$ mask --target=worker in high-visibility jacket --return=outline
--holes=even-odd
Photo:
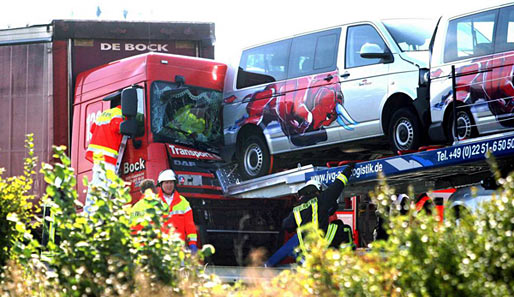
[[[86,199],[84,210],[89,214],[91,212],[90,208],[93,201],[90,194],[91,186],[99,186],[103,185],[108,186],[111,181],[105,176],[105,172],[109,171],[116,173],[116,165],[119,151],[122,140],[122,135],[120,132],[120,125],[123,120],[123,117],[120,104],[115,107],[104,111],[96,120],[91,127],[90,132],[92,133],[92,137],[89,143],[86,153],[86,159],[93,162],[93,174],[92,178]],[[106,168],[104,173],[101,169],[101,163]]]
[[[163,171],[159,174],[158,181],[160,188],[156,196],[151,187],[147,188],[142,198],[137,203],[133,205],[129,212],[131,217],[131,234],[136,235],[139,231],[143,229],[146,224],[137,221],[146,215],[148,209],[153,208],[159,208],[163,214],[163,223],[161,228],[161,232],[168,233],[172,227],[187,244],[189,248],[193,253],[197,253],[197,236],[196,227],[193,220],[192,210],[187,200],[175,190],[176,176],[172,169],[168,169]]]
[[[348,183],[348,179],[351,175],[354,164],[349,164],[336,178],[334,182],[324,191],[322,192],[321,183],[314,179],[307,182],[304,186],[299,189],[298,193],[301,204],[295,207],[291,213],[282,221],[282,228],[290,232],[296,229],[300,248],[305,253],[307,252],[304,245],[302,231],[300,227],[308,223],[313,223],[315,228],[321,229],[325,235],[325,239],[329,242],[330,246],[335,246],[331,243],[337,243],[337,246],[346,239],[340,238],[335,239],[336,236],[347,236],[348,232],[341,232],[346,230],[339,230],[339,224],[329,224],[329,217],[334,214],[337,209],[337,200],[341,194],[344,188]]]
[[[168,210],[168,205],[163,202],[159,197],[157,193],[158,193],[153,180],[145,179],[140,184],[140,188],[143,195],[140,200],[136,203],[127,211],[130,216],[130,226],[132,235],[136,235],[149,223],[146,221],[139,221],[143,218],[147,215],[149,209],[159,209],[163,215],[163,218],[167,218]],[[169,228],[165,228],[164,226],[160,229],[164,232],[169,232]]]
[[[193,213],[189,203],[175,188],[177,179],[175,174],[170,168],[161,172],[158,177],[158,185],[160,188],[158,195],[161,199],[168,207],[168,214],[165,220],[165,226],[169,227],[173,226],[175,230],[187,244],[191,251],[195,253],[197,250],[197,232],[193,217]]]

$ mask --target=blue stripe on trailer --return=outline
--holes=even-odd
[[[460,165],[473,162],[486,160],[486,152],[489,151],[497,158],[514,154],[514,134],[510,134],[506,136],[464,143],[444,148],[428,151],[419,152],[410,154],[371,161],[358,163],[354,169],[350,181],[355,182],[373,180],[377,178],[380,172],[387,177],[416,171],[433,169],[455,165]],[[305,174],[305,180],[317,179],[326,184],[332,183],[336,177],[346,166],[342,166],[309,172]]]

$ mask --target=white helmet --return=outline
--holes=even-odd
[[[410,201],[410,197],[408,195],[404,194],[399,194],[396,199],[396,200],[393,201],[393,205],[400,205],[411,202]]]
[[[158,184],[160,184],[165,181],[177,181],[175,173],[170,169],[166,169],[159,174],[158,179]]]
[[[312,179],[308,181],[298,190],[298,194],[301,196],[306,193],[309,193],[311,189],[314,190],[313,188],[320,192],[322,188],[322,186],[321,182],[315,179]]]

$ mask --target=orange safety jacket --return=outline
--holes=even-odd
[[[94,153],[100,153],[104,158],[105,162],[116,165],[119,150],[122,139],[122,136],[120,132],[120,125],[123,120],[121,109],[121,105],[104,111],[96,120],[93,124],[90,130],[92,137],[88,146],[86,154],[86,159],[92,162]]]
[[[192,210],[188,201],[175,190],[173,194],[173,200],[169,206],[169,210],[168,214],[165,218],[164,229],[171,224],[175,229],[175,231],[180,235],[181,239],[185,240],[189,246],[195,244],[193,245],[197,245],[197,233],[195,224],[193,218],[193,214]],[[166,203],[162,189],[159,189],[159,196],[164,203]],[[164,231],[169,232],[169,229]]]

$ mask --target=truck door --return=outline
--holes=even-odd
[[[344,110],[339,112],[347,123],[353,120],[359,124],[356,126],[343,127],[346,129],[341,129],[342,137],[345,141],[352,139],[361,138],[382,134],[380,122],[380,112],[381,102],[387,94],[388,88],[388,79],[389,65],[377,58],[373,59],[360,57],[361,49],[365,44],[374,44],[385,51],[389,50],[383,39],[374,27],[370,24],[361,24],[347,27],[344,50],[344,60],[340,58],[339,61],[344,61],[340,65],[341,87],[344,98]]]
[[[103,111],[110,108],[109,103],[101,100],[93,100],[93,101],[75,106],[74,129],[74,137],[72,147],[72,149],[77,152],[73,155],[78,156],[76,171],[77,169],[77,193],[83,193],[86,189],[83,184],[82,179],[86,177],[91,180],[92,171],[91,170],[93,164],[85,159],[86,151],[92,136],[90,131],[92,126]],[[79,195],[79,200],[84,203],[85,200],[85,195]]]
[[[137,99],[137,114],[135,118],[138,127],[136,134],[127,143],[118,173],[123,180],[130,183],[131,193],[133,200],[138,199],[139,193],[139,185],[142,180],[148,177],[147,169],[148,153],[147,120],[147,102],[145,94],[146,89],[144,84],[142,83],[137,85],[137,87],[128,87],[136,89]]]

